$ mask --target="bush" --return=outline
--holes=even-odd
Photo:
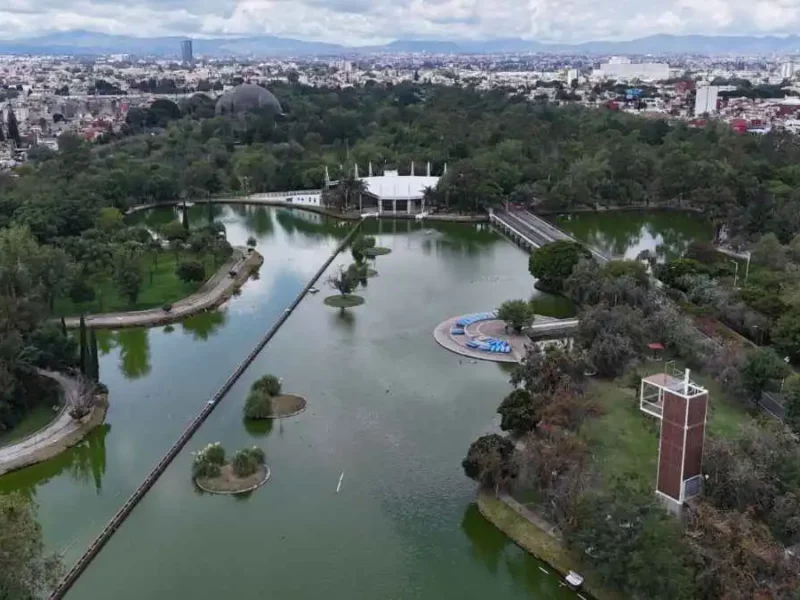
[[[231,462],[232,467],[234,474],[238,477],[247,477],[255,473],[264,462],[265,457],[263,451],[258,448],[251,448],[249,449],[242,449],[235,454]]]
[[[253,236],[249,236],[246,241],[246,244],[251,251],[257,245],[257,241],[255,237]]]
[[[192,476],[195,478],[210,478],[219,476],[221,466],[225,464],[225,451],[219,442],[207,446],[195,454],[194,460],[192,466]]]
[[[271,396],[262,390],[253,390],[248,396],[245,404],[244,411],[245,417],[249,419],[264,419],[272,416],[272,405]]]
[[[193,259],[187,259],[179,264],[176,270],[177,275],[183,282],[200,282],[205,280],[205,267],[200,261]]]
[[[171,312],[172,308],[173,307],[171,303],[167,303],[163,305],[163,311],[168,313]]]
[[[280,395],[282,388],[280,379],[273,375],[267,374],[258,379],[252,386],[251,391],[262,391],[271,396],[275,396]]]
[[[204,459],[213,464],[221,465],[225,464],[225,458],[226,454],[224,449],[221,444],[217,442],[206,447],[202,453],[204,457]]]

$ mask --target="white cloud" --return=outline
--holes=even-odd
[[[2,35],[18,37],[79,28],[108,33],[123,33],[143,36],[171,34],[183,35],[268,34],[349,44],[377,43],[399,38],[474,39],[513,37],[559,42],[574,42],[595,39],[629,39],[655,33],[684,34],[789,34],[800,30],[800,0],[628,0],[218,0],[133,0],[123,3],[112,0],[4,0],[0,9],[0,22],[4,23]]]

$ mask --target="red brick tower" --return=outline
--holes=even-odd
[[[640,407],[644,411],[660,419],[661,425],[656,493],[665,500],[672,511],[679,512],[684,501],[700,493],[702,480],[702,460],[708,402],[708,391],[690,381],[688,369],[681,378],[665,373],[659,373],[643,378],[641,385]]]

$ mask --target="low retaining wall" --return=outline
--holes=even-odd
[[[325,262],[256,346],[240,364],[214,396],[205,405],[198,415],[191,421],[182,434],[128,499],[106,525],[97,537],[59,583],[50,596],[50,600],[59,600],[63,598],[96,556],[180,452],[267,344],[274,336],[310,290],[339,254],[350,242],[359,230],[362,222],[359,222],[350,232]]]

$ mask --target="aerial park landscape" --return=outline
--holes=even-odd
[[[280,116],[260,105],[240,114],[176,119],[157,135],[219,149],[210,173],[205,158],[194,159],[184,193],[102,205],[72,232],[66,219],[51,226],[31,208],[18,209],[0,244],[2,265],[26,264],[4,283],[6,297],[25,294],[41,303],[41,316],[19,331],[18,385],[43,397],[39,412],[22,403],[0,446],[0,474],[10,447],[41,456],[0,476],[1,498],[37,506],[42,562],[25,585],[56,598],[168,598],[174,589],[196,597],[219,597],[229,591],[229,573],[247,598],[261,591],[265,575],[275,597],[444,597],[491,593],[506,598],[726,597],[725,589],[790,598],[798,577],[784,551],[799,534],[791,528],[799,486],[789,471],[779,489],[763,489],[761,513],[747,512],[752,499],[731,492],[739,477],[757,487],[800,459],[792,426],[791,268],[794,243],[739,217],[723,224],[730,207],[703,207],[673,187],[664,190],[663,210],[571,212],[566,186],[532,192],[521,171],[510,175],[498,166],[513,149],[499,145],[493,158],[449,160],[415,149],[438,167],[417,177],[405,150],[394,155],[395,168],[345,167],[333,182],[322,151],[317,162],[284,156],[286,169],[274,168],[289,124],[323,98],[289,87],[282,91],[297,113]],[[541,125],[556,119],[597,119],[597,126],[642,127],[660,143],[641,142],[655,158],[675,138],[702,146],[701,132],[655,130],[623,117],[562,112],[470,91],[432,89],[428,100],[393,108],[405,119],[429,119],[456,98],[480,113],[514,121],[519,110]],[[658,480],[663,433],[679,383],[705,397],[701,443],[703,490],[693,488],[695,475],[682,468],[676,511],[664,508],[671,483]],[[34,166],[34,174],[4,185],[14,203],[72,162],[93,166],[95,157],[79,142]],[[736,569],[715,568],[730,544],[731,522],[744,532],[769,574],[753,579],[754,559],[743,550]],[[713,244],[724,224],[730,240],[756,237],[750,282],[735,283],[750,265],[720,254]],[[83,382],[79,397],[103,397],[77,413],[64,379],[42,385],[28,365]],[[82,434],[57,452],[42,454],[51,428],[63,421]],[[245,138],[233,160],[204,134]],[[768,281],[786,292],[782,306],[768,303],[753,283]],[[771,417],[767,400],[777,380],[785,414]],[[536,199],[545,191],[558,216],[536,217]],[[644,399],[643,381],[664,384],[658,400]],[[363,138],[351,153],[368,158],[378,142]],[[658,572],[628,562],[631,555],[652,557]],[[138,131],[96,148],[136,144]],[[39,266],[61,260],[69,280]],[[393,104],[380,90],[347,91]],[[297,191],[258,199],[281,190],[309,190],[300,206]],[[421,183],[432,172],[442,173],[434,189]],[[174,147],[165,143],[155,161],[162,165]]]

